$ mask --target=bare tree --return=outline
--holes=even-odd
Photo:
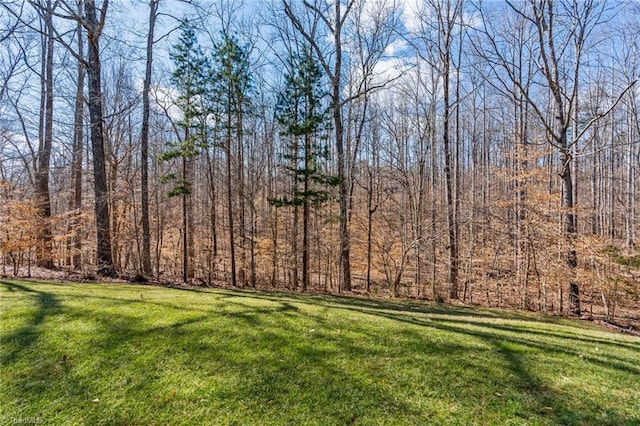
[[[283,0],[285,12],[295,27],[303,36],[312,47],[330,81],[334,142],[336,150],[337,173],[340,180],[339,190],[340,264],[339,289],[343,291],[351,291],[350,240],[349,223],[349,183],[347,177],[344,124],[342,109],[344,102],[342,91],[343,83],[343,49],[342,38],[344,25],[356,1],[349,0],[343,10],[342,1],[335,1],[331,12],[330,7],[317,0],[311,2],[303,1],[304,7],[312,13],[316,19],[322,22],[333,39],[333,52],[329,56],[322,48],[312,32],[305,27],[299,16],[295,13],[290,1]]]
[[[0,17],[6,24],[5,28],[0,29],[0,45],[2,45],[2,52],[0,55],[0,103],[3,100],[8,89],[10,80],[14,75],[19,72],[20,67],[25,63],[27,46],[17,49],[12,48],[13,42],[16,38],[16,32],[24,25],[25,15],[24,8],[26,4],[19,1],[20,5],[17,9],[13,9],[14,5],[8,2],[2,5],[3,9],[0,12],[7,11],[7,17],[0,13]],[[5,19],[11,19],[8,23]]]
[[[503,37],[487,16],[483,16],[481,29],[486,47],[481,48],[483,55],[494,69],[501,69],[498,78],[508,78],[516,91],[522,96],[522,100],[527,103],[549,136],[549,144],[556,149],[560,157],[559,174],[562,182],[563,228],[569,247],[567,251],[567,266],[572,275],[577,267],[577,255],[574,243],[577,232],[577,216],[575,210],[573,164],[576,144],[592,125],[611,112],[618,102],[620,97],[609,107],[588,118],[576,135],[570,132],[575,117],[574,112],[578,105],[578,86],[581,70],[584,65],[583,56],[593,29],[603,22],[605,6],[593,0],[578,2],[555,2],[551,0],[539,1],[530,0],[525,3],[507,2],[509,10],[520,17],[532,27],[534,35],[531,39],[530,49],[539,67],[540,81],[546,89],[552,106],[551,114],[546,110],[546,99],[536,99],[514,70],[501,48]],[[569,284],[569,310],[576,315],[580,314],[579,286],[574,277]],[[635,81],[622,92],[626,94]]]
[[[47,0],[45,4],[41,5],[37,8],[43,22],[42,40],[41,87],[41,98],[40,121],[38,148],[38,166],[36,170],[36,177],[37,185],[36,189],[41,215],[43,219],[38,261],[40,266],[47,268],[53,267],[51,219],[51,202],[49,190],[49,172],[53,135],[53,103],[54,97],[53,90],[53,62],[54,50],[53,11],[51,0]]]
[[[73,225],[75,234],[73,244],[69,243],[71,253],[73,250],[72,262],[75,269],[81,268],[82,264],[82,236],[80,230],[80,212],[82,205],[82,165],[84,141],[84,107],[85,101],[84,97],[85,67],[81,60],[77,60],[77,73],[73,136],[72,170],[74,186],[73,197],[69,206],[75,210]],[[82,26],[79,22],[76,29],[77,35],[77,54],[80,58],[84,58],[84,39]],[[78,14],[82,16],[82,2],[78,2]]]
[[[104,27],[109,1],[104,0],[101,7],[97,9],[94,0],[85,0],[84,5],[85,16],[78,18],[87,32],[88,52],[88,59],[86,63],[88,78],[88,105],[90,116],[90,127],[93,163],[96,227],[97,237],[97,264],[99,275],[110,276],[115,273],[113,264],[109,218],[110,218],[109,210],[107,182],[105,163],[102,96],[101,77],[100,46],[99,41]]]
[[[142,102],[143,100],[143,113],[141,129],[141,145],[140,149],[141,167],[141,215],[142,237],[142,273],[148,275],[152,274],[151,260],[150,237],[149,210],[149,185],[148,178],[149,124],[150,106],[149,95],[152,73],[155,24],[158,12],[159,0],[149,0],[149,8],[148,29],[146,47],[146,56],[145,77],[143,85]]]
[[[461,31],[461,22],[463,10],[463,0],[428,0],[418,11],[420,26],[420,32],[417,36],[415,41],[411,40],[417,49],[417,53],[424,61],[437,70],[442,81],[442,129],[441,133],[444,158],[444,166],[447,212],[447,246],[449,258],[448,263],[448,269],[449,297],[453,299],[458,298],[459,248],[459,228],[457,207],[459,203],[459,187],[456,183],[456,161],[451,145],[451,119],[452,111],[451,76],[455,72],[454,61],[454,43],[456,35]],[[456,47],[461,50],[461,45]],[[454,100],[459,103],[459,98]],[[456,146],[460,142],[456,140]]]

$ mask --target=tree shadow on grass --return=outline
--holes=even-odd
[[[600,402],[608,400],[608,396],[603,395],[602,401],[589,400],[585,395],[581,395],[572,402],[570,396],[550,387],[531,371],[537,366],[531,364],[531,358],[523,355],[513,345],[519,346],[531,351],[565,355],[572,358],[571,363],[590,364],[599,367],[602,371],[613,370],[627,374],[631,377],[640,377],[640,370],[631,359],[622,359],[605,352],[601,357],[581,353],[579,348],[568,349],[568,346],[556,344],[542,340],[535,336],[529,339],[523,337],[518,327],[513,327],[491,323],[474,323],[448,318],[425,321],[405,315],[380,312],[377,314],[390,320],[441,331],[461,336],[467,336],[477,339],[494,348],[495,354],[501,358],[515,378],[509,386],[514,390],[532,398],[539,414],[557,424],[637,424],[640,420],[639,414],[630,419],[618,413],[605,410]],[[580,399],[580,404],[591,405],[590,413],[581,412],[575,408],[576,399]],[[593,412],[606,413],[606,418],[594,417]],[[473,329],[469,325],[481,327],[489,331]],[[416,333],[415,340],[425,339]],[[635,345],[636,351],[640,354],[640,345]],[[598,341],[605,344],[613,343]]]
[[[88,371],[69,371],[61,382],[65,384],[67,399],[75,400],[82,409],[87,411],[84,421],[90,422],[113,414],[96,414],[103,408],[90,402],[90,398],[100,395],[101,391],[96,384],[106,377],[111,381],[122,381],[128,367],[148,372],[125,385],[130,390],[136,390],[129,396],[144,395],[150,398],[147,404],[165,415],[175,409],[180,411],[182,402],[166,399],[163,390],[158,390],[158,382],[168,381],[167,388],[176,387],[175,381],[181,382],[180,378],[167,379],[170,370],[179,369],[182,376],[197,377],[214,370],[220,378],[237,383],[233,388],[225,387],[222,398],[237,404],[252,402],[251,409],[277,419],[279,404],[286,406],[293,397],[291,382],[295,380],[295,366],[287,362],[283,368],[279,368],[279,358],[294,355],[312,370],[315,384],[307,376],[292,386],[302,392],[309,386],[314,386],[321,392],[330,392],[338,399],[344,392],[353,392],[357,400],[347,397],[351,406],[368,395],[382,401],[391,399],[391,395],[383,394],[354,376],[350,372],[331,363],[338,349],[328,350],[300,340],[284,322],[269,323],[269,332],[254,333],[250,332],[262,324],[261,318],[271,315],[277,316],[290,310],[287,306],[269,308],[259,308],[216,316],[218,320],[223,317],[224,329],[216,329],[210,315],[181,320],[163,326],[137,328],[133,319],[116,313],[94,312],[90,309],[72,308],[73,314],[83,316],[88,321],[99,324],[96,340],[90,347],[95,353],[95,366]],[[33,388],[26,382],[17,385],[26,391],[25,397],[40,397],[63,385]],[[143,356],[126,359],[132,344],[146,350],[161,349],[150,358]],[[334,414],[343,418],[342,424],[352,416],[365,416],[365,412],[352,413],[342,408]],[[241,415],[236,408],[227,414],[231,417]],[[409,412],[411,407],[397,406],[404,412]],[[149,420],[141,420],[133,423],[144,423]],[[316,400],[319,406],[324,399]]]
[[[331,309],[343,309],[354,312],[379,316],[397,315],[401,318],[410,318],[419,321],[421,317],[433,320],[445,321],[462,325],[473,325],[490,327],[498,331],[521,333],[534,335],[544,339],[558,339],[569,340],[578,344],[601,345],[636,351],[640,351],[640,338],[636,345],[632,340],[628,342],[617,340],[600,338],[583,334],[585,329],[572,324],[570,320],[560,318],[537,315],[515,311],[504,311],[480,310],[470,307],[445,305],[428,302],[424,303],[408,302],[401,301],[369,300],[356,297],[331,295],[327,296],[293,294],[289,293],[266,292],[251,290],[224,290],[221,294],[223,299],[245,298],[250,299],[259,299],[267,301],[277,301],[288,300],[292,303],[314,306],[321,305]],[[541,324],[547,324],[553,327],[543,329],[526,326],[531,321]],[[554,331],[555,326],[562,326],[564,330],[573,331]],[[430,325],[425,321],[418,324]],[[531,339],[534,344],[536,339]],[[496,320],[504,323],[497,323]]]
[[[506,325],[484,320],[500,318],[492,315],[467,315],[467,309],[413,305],[411,309],[402,309],[402,304],[355,300],[351,298],[324,298],[312,297],[311,301],[300,300],[296,297],[288,297],[296,303],[308,303],[316,306],[323,305],[330,309],[343,309],[380,317],[397,322],[423,327],[427,333],[430,329],[443,331],[455,336],[466,336],[482,342],[494,349],[495,356],[503,360],[506,367],[514,378],[507,386],[514,392],[520,395],[520,399],[531,400],[527,409],[523,410],[523,420],[534,415],[557,424],[630,424],[639,420],[637,416],[630,418],[616,412],[612,412],[596,400],[588,400],[586,396],[569,394],[553,389],[532,371],[536,366],[530,364],[531,358],[512,346],[517,345],[533,352],[544,353],[552,357],[562,355],[570,358],[561,362],[580,364],[590,364],[606,374],[607,370],[617,371],[634,377],[640,377],[640,371],[629,358],[620,358],[606,351],[606,347],[618,347],[628,351],[640,353],[640,344],[626,343],[565,333],[554,333],[523,326],[519,323]],[[604,345],[602,357],[580,351],[583,345]],[[277,301],[280,297],[251,293],[239,297],[258,298]],[[451,347],[442,344],[433,346],[436,351],[450,353]],[[583,413],[579,409],[581,397],[586,399],[582,403],[591,406],[589,412]],[[513,313],[511,319],[531,321],[533,319]],[[425,320],[415,317],[416,313],[436,316]],[[562,339],[576,344],[563,345],[552,341],[556,339]],[[415,336],[415,341],[420,341],[424,337]],[[234,291],[228,298],[238,297]],[[499,398],[508,399],[508,394]],[[322,323],[322,316],[316,319]],[[377,339],[372,334],[369,339]],[[482,370],[482,365],[474,368]],[[595,413],[604,413],[602,417]],[[416,347],[416,352],[423,348]]]
[[[575,358],[577,362],[588,362],[599,369],[614,369],[631,375],[639,371],[622,358],[615,362],[589,355],[578,361],[579,346],[592,343],[575,340],[576,349],[548,341],[560,337],[543,332],[525,334],[519,325],[498,324],[488,320],[496,316],[452,314],[447,307],[415,305],[412,309],[401,309],[402,304],[362,303],[351,298],[264,295],[261,292],[208,292],[217,300],[216,310],[192,309],[186,304],[140,300],[166,310],[165,315],[171,315],[163,324],[145,323],[144,318],[128,315],[118,308],[125,299],[95,296],[102,301],[96,310],[89,302],[94,296],[87,296],[87,305],[64,306],[65,319],[82,320],[96,325],[95,336],[88,348],[95,366],[89,371],[73,369],[64,372],[64,377],[42,377],[43,385],[35,388],[23,377],[17,389],[25,389],[24,397],[60,399],[68,404],[80,401],[79,421],[87,424],[105,419],[113,424],[146,424],[158,414],[175,423],[174,412],[201,410],[203,416],[214,408],[230,417],[227,420],[243,417],[244,411],[278,424],[301,422],[321,414],[342,424],[361,418],[365,421],[372,412],[384,411],[399,423],[483,423],[480,398],[489,404],[487,409],[504,413],[495,415],[490,422],[497,422],[505,418],[504,406],[519,404],[507,421],[557,424],[630,424],[639,420],[609,411],[606,418],[599,418],[593,413],[606,410],[596,401],[585,399],[584,404],[589,405],[589,413],[579,413],[574,398],[580,397],[554,389],[543,378],[536,376],[530,358],[516,347],[553,354],[555,352]],[[60,307],[56,296],[13,283],[1,283],[15,292],[22,292],[38,300],[38,309],[21,329],[38,337],[35,329]],[[458,405],[476,417],[439,417],[415,402],[429,397]],[[92,405],[88,396],[108,392],[127,401],[124,413],[114,414],[106,404]],[[353,316],[343,320],[337,309],[372,315],[392,322],[393,328],[377,330],[360,317],[351,324]],[[144,394],[148,406],[133,414],[129,405]],[[471,353],[481,347],[492,352],[484,359],[473,359]],[[216,407],[202,408],[196,405],[201,393]],[[264,307],[238,298],[262,299],[271,302]],[[301,304],[326,309],[318,313],[300,309]],[[494,389],[502,394],[484,396],[477,393],[482,389]],[[51,393],[65,385],[68,396]],[[402,369],[414,369],[420,373],[411,377]],[[146,372],[131,379],[131,370]],[[355,369],[351,363],[368,366],[365,370]],[[171,397],[171,389],[177,389],[178,397]],[[47,381],[57,380],[56,385],[47,387]],[[102,309],[112,303],[114,311]],[[496,377],[490,377],[491,369],[498,372]],[[438,330],[438,339],[429,338]]]
[[[578,363],[589,362],[608,368],[625,372],[640,377],[640,367],[630,359],[619,358],[605,349],[615,347],[640,354],[640,339],[636,342],[624,342],[584,336],[577,333],[583,330],[576,327],[576,333],[559,333],[530,327],[518,321],[526,321],[539,320],[520,316],[511,319],[519,320],[515,323],[497,323],[492,316],[488,317],[481,315],[468,315],[466,321],[461,314],[451,316],[445,308],[444,312],[440,308],[433,310],[431,305],[424,305],[421,310],[416,309],[404,312],[399,309],[388,309],[382,308],[362,310],[363,303],[356,301],[356,309],[352,307],[351,299],[347,298],[338,303],[328,303],[326,306],[382,317],[399,322],[472,336],[491,341],[499,341],[521,345],[528,348],[543,351],[551,351],[569,356],[575,356]],[[603,349],[601,357],[583,353],[577,345],[602,345]],[[552,342],[555,338],[573,342],[576,345],[563,345]],[[378,302],[375,306],[384,306],[384,302]],[[476,328],[484,328],[492,331],[483,331]],[[419,316],[415,314],[424,314]]]
[[[500,357],[515,378],[512,388],[533,400],[532,408],[539,415],[556,423],[569,424],[634,424],[640,421],[640,416],[636,415],[630,418],[612,411],[602,404],[608,397],[603,396],[602,401],[586,399],[582,402],[592,408],[588,413],[583,413],[576,407],[581,396],[567,395],[551,388],[530,370],[536,366],[529,364],[530,358],[512,347],[517,345],[531,351],[548,354],[551,358],[560,355],[569,358],[561,362],[577,365],[584,364],[586,368],[597,368],[606,378],[606,371],[614,371],[634,377],[640,377],[640,370],[631,358],[619,357],[606,348],[617,348],[640,355],[640,344],[629,343],[576,334],[583,330],[574,326],[576,333],[542,330],[520,324],[502,324],[491,321],[500,317],[491,313],[472,313],[464,308],[433,305],[413,304],[404,310],[404,303],[389,303],[385,301],[371,301],[345,297],[325,297],[311,296],[307,302],[301,298],[285,295],[297,303],[307,303],[352,311],[385,318],[394,321],[446,332],[455,335],[472,337],[493,347],[496,355]],[[234,293],[227,297],[263,298],[269,300],[274,300],[280,297],[249,292],[238,295]],[[583,350],[588,345],[598,345],[602,347],[601,356]],[[509,319],[527,321],[535,320],[519,313],[510,313]],[[558,339],[576,343],[565,345],[553,342]],[[426,321],[415,314],[427,315]],[[554,324],[558,322],[552,319],[544,322]],[[596,412],[602,413],[603,417],[595,416]]]
[[[31,314],[29,319],[21,326],[11,331],[7,334],[3,334],[0,347],[11,347],[12,349],[8,351],[3,350],[0,354],[0,366],[15,362],[18,358],[21,352],[28,351],[33,344],[41,337],[41,332],[37,329],[45,320],[47,316],[59,313],[61,311],[61,307],[56,296],[50,293],[36,290],[14,282],[6,281],[0,281],[0,284],[11,292],[15,293],[19,292],[28,296],[36,300],[36,306],[35,311]]]

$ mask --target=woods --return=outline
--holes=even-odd
[[[156,0],[126,3],[33,0],[2,3],[0,10],[0,251],[3,274],[16,274],[33,266],[109,276],[117,274],[209,286],[255,287],[429,299],[580,315],[620,316],[640,306],[640,254],[637,250],[640,149],[640,47],[637,38],[640,10],[636,2],[533,0],[494,2],[463,0],[238,1],[178,3]]]

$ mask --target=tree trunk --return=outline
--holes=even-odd
[[[371,272],[372,266],[373,244],[373,216],[375,212],[373,208],[373,171],[368,167],[367,205],[367,259],[366,282],[366,289],[369,294],[371,287]]]
[[[37,194],[39,202],[40,213],[43,219],[40,240],[38,263],[43,268],[53,268],[53,250],[51,224],[51,205],[49,187],[49,171],[53,134],[53,61],[54,39],[51,5],[52,1],[48,0],[46,10],[43,17],[45,26],[45,44],[43,50],[45,66],[43,92],[41,96],[45,97],[44,108],[41,113],[45,118],[39,122],[45,125],[39,142],[37,180]]]
[[[567,152],[562,152],[562,161],[564,165],[561,175],[563,186],[563,205],[566,210],[565,215],[565,219],[564,230],[568,240],[569,247],[567,255],[567,265],[573,279],[577,266],[577,253],[574,247],[574,243],[576,235],[576,215],[573,211],[574,206],[573,195],[573,181],[571,173],[570,160],[570,154]],[[579,294],[579,287],[577,283],[570,281],[569,286],[569,309],[571,313],[579,316],[581,312]],[[564,139],[566,143],[566,133],[564,133]]]
[[[104,0],[101,15],[101,23],[97,20],[95,4],[93,0],[85,0],[86,23],[88,44],[88,101],[91,125],[90,125],[93,162],[95,205],[95,212],[97,243],[97,269],[99,274],[105,276],[113,276],[115,272],[113,264],[110,229],[110,222],[106,169],[105,164],[103,121],[103,107],[101,87],[101,72],[99,38],[101,34],[103,21],[108,5],[108,0]]]
[[[231,134],[231,118],[230,114],[227,114],[226,144],[225,148],[226,152],[227,192],[229,239],[231,270],[231,282],[233,287],[237,286],[236,268],[235,247],[234,218],[233,202],[232,183],[232,172],[231,145],[232,141]],[[232,110],[228,100],[227,111]]]
[[[245,192],[244,163],[243,114],[242,107],[244,100],[241,93],[237,93],[238,99],[236,100],[238,109],[236,113],[236,148],[237,155],[236,162],[236,168],[237,174],[236,179],[237,183],[238,207],[239,236],[240,248],[240,259],[239,278],[242,286],[245,286],[247,279],[246,267],[247,262],[246,247],[246,235]]]
[[[438,255],[437,250],[438,239],[437,238],[437,186],[438,175],[437,171],[438,167],[437,154],[434,148],[436,141],[436,104],[435,99],[432,102],[429,113],[430,130],[430,140],[431,144],[430,155],[431,180],[430,199],[430,228],[432,275],[431,276],[432,294],[433,300],[437,300],[442,297],[438,288],[437,281],[438,281],[437,260]],[[432,83],[436,81],[435,77],[432,73]],[[434,89],[433,96],[436,97],[435,92],[436,84],[434,84]]]
[[[310,178],[308,173],[305,173],[304,178],[304,189],[305,197],[303,207],[303,231],[302,254],[302,290],[307,291],[309,284],[309,243],[310,211],[309,200],[306,194],[308,194],[310,187]],[[309,134],[305,135],[304,166],[304,170],[308,171],[311,165],[311,138]]]
[[[141,129],[141,213],[142,239],[142,257],[141,261],[143,274],[148,275],[152,275],[150,241],[149,204],[148,162],[149,127],[150,105],[149,95],[152,73],[154,34],[155,23],[157,14],[159,0],[150,0],[149,7],[149,26],[147,36],[145,77],[143,85],[142,102],[143,100],[143,113]]]
[[[444,170],[445,174],[445,181],[447,204],[448,252],[449,256],[448,269],[449,298],[453,299],[457,299],[458,269],[458,251],[456,234],[455,211],[454,188],[452,165],[452,156],[450,147],[449,124],[450,119],[449,90],[449,63],[448,46],[446,50],[443,73],[443,100],[444,104],[443,123],[443,148],[445,160]]]
[[[298,247],[299,233],[299,209],[298,205],[294,203],[291,233],[291,242],[292,272],[291,286],[295,291],[298,287],[299,279],[299,251]],[[293,135],[292,138],[292,150],[291,155],[292,161],[291,166],[292,170],[296,170],[298,167],[298,159],[299,155],[298,146],[298,136]],[[298,176],[294,173],[292,176],[292,200],[295,200],[298,194]]]
[[[183,283],[189,283],[189,235],[188,207],[187,192],[185,191],[182,195],[181,199],[182,209],[182,273]],[[187,160],[183,155],[182,160],[182,176],[183,182],[187,183]],[[185,129],[185,144],[189,138],[188,125]]]
[[[344,131],[342,115],[341,94],[342,86],[341,88],[342,48],[341,41],[343,17],[341,13],[341,1],[335,1],[335,16],[336,18],[334,36],[336,49],[335,54],[335,59],[334,74],[332,80],[332,91],[333,115],[337,161],[338,175],[340,180],[339,191],[339,203],[340,213],[339,218],[340,252],[339,291],[351,291],[351,285],[350,251],[349,214],[348,195],[349,184],[345,166],[346,160],[344,149]]]
[[[82,196],[82,167],[84,140],[84,96],[85,70],[83,64],[79,61],[77,72],[77,85],[75,103],[73,152],[72,163],[74,186],[74,194],[72,207],[75,211],[73,221],[74,243],[72,261],[75,270],[82,268],[82,235],[80,231],[81,220]],[[82,27],[79,23],[77,30],[78,56],[82,58],[84,56],[83,35]],[[78,14],[82,13],[82,3],[78,2]]]
[[[210,208],[209,220],[211,236],[211,252],[209,268],[209,277],[215,272],[218,250],[217,221],[217,195],[216,168],[215,147],[212,147],[213,153],[208,149],[205,150],[207,165],[207,171]]]

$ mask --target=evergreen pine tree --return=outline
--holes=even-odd
[[[176,66],[171,78],[172,83],[178,94],[175,102],[182,115],[178,125],[184,131],[181,140],[171,143],[161,156],[159,160],[164,161],[175,159],[181,159],[181,171],[179,179],[174,172],[164,177],[166,181],[172,180],[176,182],[169,192],[169,197],[182,196],[182,215],[183,281],[188,282],[193,275],[189,260],[193,258],[192,237],[191,233],[192,223],[191,192],[191,182],[193,171],[193,159],[198,153],[198,145],[202,138],[203,123],[207,114],[202,107],[202,98],[206,90],[206,75],[209,64],[208,60],[198,43],[195,30],[188,20],[184,20],[181,26],[181,32],[178,42],[173,48],[169,55]]]
[[[276,108],[276,118],[283,129],[282,135],[288,138],[288,152],[282,156],[289,163],[283,167],[292,175],[294,182],[291,198],[287,196],[271,199],[270,202],[277,207],[291,206],[295,209],[293,217],[297,218],[297,208],[301,205],[303,209],[302,280],[302,288],[305,292],[309,285],[309,233],[311,208],[316,207],[329,200],[329,187],[339,184],[338,178],[325,172],[322,168],[323,160],[328,160],[328,151],[325,134],[328,121],[327,109],[322,105],[322,100],[326,93],[323,89],[321,68],[308,47],[304,47],[301,53],[290,58],[289,71],[285,77],[285,88],[279,93]],[[297,227],[297,220],[294,220],[294,227]],[[297,238],[296,231],[293,238]],[[296,241],[293,246],[297,247]]]
[[[227,179],[226,187],[231,273],[231,284],[237,287],[237,277],[244,283],[246,276],[245,270],[246,256],[244,243],[246,239],[245,201],[244,142],[244,118],[250,109],[251,102],[251,81],[249,69],[249,48],[241,45],[235,37],[224,33],[221,40],[214,44],[212,67],[210,74],[211,87],[209,92],[208,101],[210,111],[215,117],[217,138],[222,140],[216,143],[225,151]],[[236,227],[240,233],[240,265],[239,272],[236,263]]]

